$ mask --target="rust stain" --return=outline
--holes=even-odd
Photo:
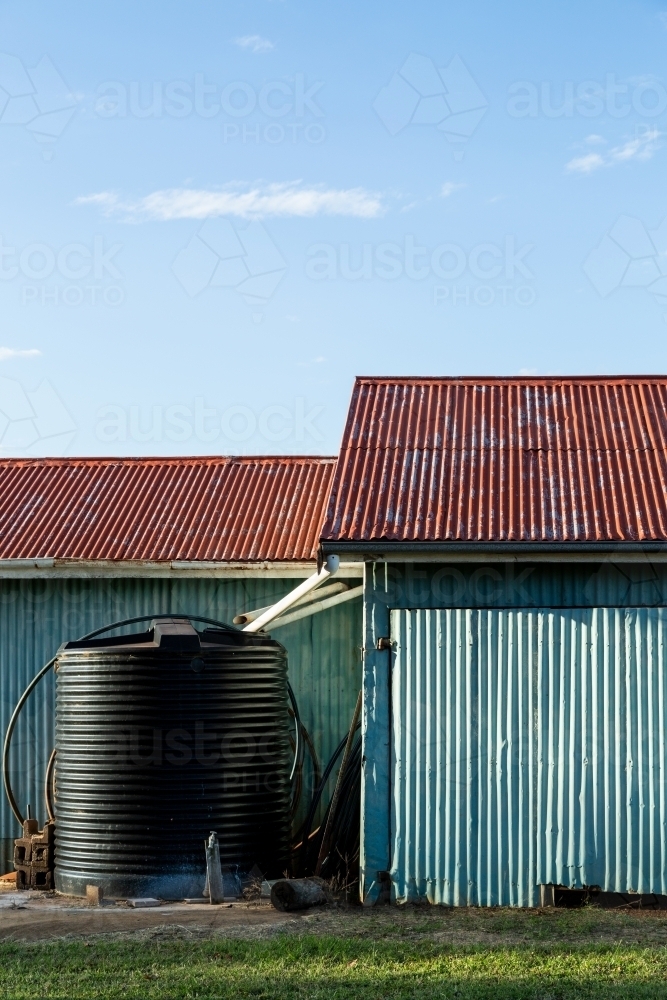
[[[356,380],[322,536],[323,540],[474,541],[634,541],[667,539],[667,376],[628,377],[496,378],[361,378]]]
[[[100,459],[7,459],[0,461],[0,558],[48,558],[97,560],[204,561],[300,561],[314,559],[336,458],[302,457],[252,457]]]

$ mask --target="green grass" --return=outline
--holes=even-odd
[[[663,914],[552,914],[464,911],[454,915],[439,912],[323,918],[320,928],[311,923],[264,938],[217,937],[185,940],[176,934],[60,940],[38,944],[0,943],[0,997],[134,998],[209,997],[240,998],[350,998],[355,1000],[401,998],[492,998],[496,1000],[564,1000],[568,998],[667,998],[667,920]]]

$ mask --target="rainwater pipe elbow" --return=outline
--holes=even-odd
[[[242,631],[253,632],[260,631],[266,625],[275,619],[288,609],[302,597],[318,587],[338,571],[340,564],[340,559],[338,555],[332,554],[327,556],[321,569],[306,580],[275,604],[269,608],[253,621],[244,627]]]

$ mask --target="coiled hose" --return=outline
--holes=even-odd
[[[4,788],[12,811],[19,824],[23,825],[24,819],[15,798],[11,784],[9,759],[12,736],[22,710],[28,698],[38,684],[54,665],[57,657],[53,656],[41,669],[29,683],[15,707],[7,728],[4,742],[2,764]],[[95,630],[81,637],[78,641],[87,641],[107,631],[150,620],[176,617],[185,618],[217,627],[225,631],[238,632],[238,629],[225,623],[199,615],[173,613],[151,614],[118,621]],[[302,728],[296,699],[288,680],[287,686],[295,721],[294,760],[290,775],[290,783],[294,779],[298,762],[303,758],[303,745]],[[53,813],[51,780],[54,768],[55,750],[51,754],[47,767],[45,783],[45,799],[48,818],[53,821]]]

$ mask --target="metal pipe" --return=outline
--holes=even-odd
[[[321,601],[316,601],[292,613],[279,618],[272,623],[272,630],[276,628],[315,614],[337,605],[356,598],[363,596],[363,586],[361,586]]]
[[[318,587],[338,571],[340,562],[337,555],[333,554],[328,556],[321,570],[310,577],[253,621],[244,627],[242,631],[255,632],[260,631],[265,625],[272,621],[292,606],[302,597]]]
[[[268,605],[257,609],[241,613],[235,616],[233,619],[233,625],[244,625],[253,621],[273,605]],[[317,597],[322,599],[325,595],[330,596],[349,590],[348,584],[337,582],[332,584],[318,588]],[[305,604],[313,599],[313,593],[312,591],[294,603],[293,608]]]

